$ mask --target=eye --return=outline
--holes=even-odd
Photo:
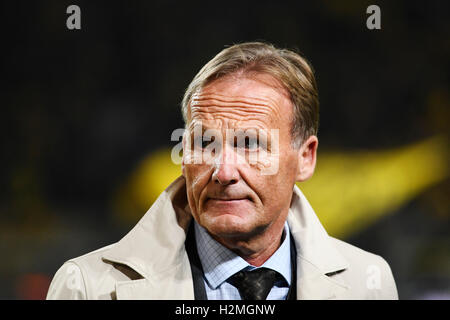
[[[210,139],[205,139],[205,137],[203,136],[199,136],[194,139],[194,146],[195,148],[199,148],[203,149],[205,148],[214,141],[214,137],[208,138]]]
[[[251,137],[245,137],[245,148],[249,150],[255,150],[259,148],[259,143],[257,138]]]

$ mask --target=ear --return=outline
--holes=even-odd
[[[315,169],[316,163],[318,143],[318,138],[312,134],[302,145],[298,151],[298,162],[296,180],[298,182],[307,181],[313,174]]]
[[[182,176],[186,177],[185,172],[185,164],[186,148],[187,139],[186,134],[186,128],[183,134],[182,141],[183,153],[181,165],[182,172]]]

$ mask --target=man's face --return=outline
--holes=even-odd
[[[293,116],[293,107],[287,93],[272,76],[262,74],[243,76],[228,76],[214,81],[194,95],[188,114],[188,136],[185,136],[184,145],[183,174],[186,180],[188,201],[193,215],[197,222],[217,238],[250,238],[271,230],[281,228],[287,215],[298,168],[298,151],[292,147],[291,128]],[[208,147],[208,141],[194,141],[196,130],[216,132],[221,146],[217,150],[205,152]],[[205,154],[202,163],[193,163],[193,157],[188,156],[187,147],[192,148],[194,154]],[[238,144],[236,137],[243,132],[251,133],[249,139],[241,139],[244,143]],[[271,137],[271,129],[279,130],[277,135]],[[277,168],[274,172],[267,171],[267,167]],[[262,137],[266,137],[267,143],[263,143]],[[229,136],[232,131],[236,136]]]

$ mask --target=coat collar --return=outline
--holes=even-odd
[[[339,298],[339,295],[344,293],[350,288],[345,283],[334,278],[328,276],[344,270],[349,267],[347,262],[334,246],[329,236],[320,222],[311,206],[299,188],[295,185],[290,209],[287,220],[294,240],[297,253],[297,299],[326,299]]]
[[[125,265],[132,269],[141,275],[143,279],[117,282],[116,287],[116,294],[118,299],[194,299],[193,282],[189,261],[184,245],[187,230],[192,218],[186,198],[185,178],[181,176],[170,185],[158,198],[148,211],[130,232],[102,256],[104,260]],[[324,299],[336,297],[348,288],[345,284],[328,277],[327,274],[344,270],[349,265],[333,245],[329,237],[306,199],[299,188],[295,185],[290,209],[287,220],[294,239],[297,252],[297,299]]]

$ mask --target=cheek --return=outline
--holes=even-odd
[[[265,166],[261,163],[259,167],[254,167],[253,186],[260,196],[261,200],[265,206],[272,207],[272,208],[281,206],[284,203],[291,197],[293,188],[295,181],[297,164],[296,163],[296,157],[293,153],[285,152],[280,152],[280,156],[277,155],[275,159],[268,159],[270,166]],[[271,173],[269,169],[273,169]],[[261,170],[262,167],[266,170]]]
[[[191,206],[198,209],[198,204],[201,193],[205,188],[209,181],[212,173],[212,171],[210,167],[206,165],[185,165],[184,168],[185,180],[186,178],[187,193],[189,200]]]

